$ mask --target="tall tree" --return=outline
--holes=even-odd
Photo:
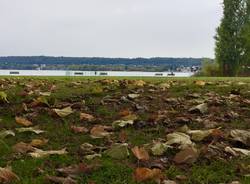
[[[246,0],[246,7],[247,5],[246,12],[246,21],[245,21],[246,23],[243,29],[242,34],[242,41],[244,54],[243,55],[243,63],[241,63],[245,66],[248,66],[249,68],[250,64],[250,0]]]
[[[217,30],[217,35],[215,36],[216,42],[216,60],[219,64],[222,76],[236,76],[238,72],[243,59],[244,52],[242,38],[242,32],[248,18],[247,15],[247,5],[250,0],[224,0],[223,3],[224,7],[223,17],[220,25]]]

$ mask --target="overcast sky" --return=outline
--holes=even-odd
[[[219,25],[222,13],[222,9],[221,0],[0,0],[0,56],[17,55],[39,55],[62,56],[94,56],[117,57],[214,57],[214,41],[215,29]]]

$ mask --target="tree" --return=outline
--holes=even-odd
[[[224,8],[223,17],[220,25],[217,30],[217,35],[215,36],[216,42],[216,60],[219,64],[220,69],[222,76],[236,76],[244,59],[243,55],[245,54],[244,49],[242,38],[242,33],[247,21],[249,18],[247,14],[247,8],[249,4],[249,0],[224,0],[223,2]]]
[[[243,50],[244,50],[243,59],[244,62],[243,63],[244,66],[250,66],[250,0],[246,0],[247,10],[246,9],[247,13],[246,11],[247,16],[246,19],[246,23],[243,29],[242,34]]]

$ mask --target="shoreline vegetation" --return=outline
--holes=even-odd
[[[10,56],[8,57],[0,57],[0,69],[33,70],[39,69],[44,70],[74,70],[97,71],[145,71],[152,72],[175,71],[186,71],[197,70],[201,66],[202,58],[139,58],[115,58],[79,57],[59,57],[37,56],[32,56],[28,57],[22,56]]]

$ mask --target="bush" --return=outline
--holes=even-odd
[[[219,64],[214,61],[215,60],[208,59],[204,59],[202,63],[201,71],[199,72],[198,72],[196,76],[201,76],[214,77],[222,75],[220,73]]]

